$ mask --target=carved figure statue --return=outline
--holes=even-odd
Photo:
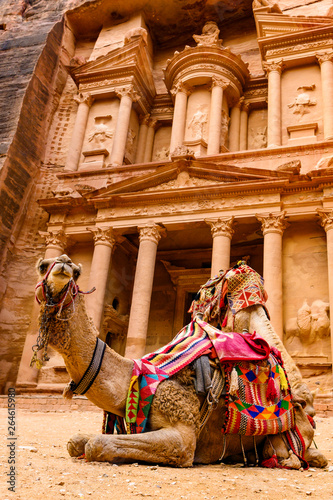
[[[104,116],[96,116],[93,121],[95,122],[93,131],[89,134],[88,138],[89,142],[93,142],[97,146],[101,147],[105,142],[109,138],[113,138],[113,133],[108,127],[109,122],[113,119],[111,115],[106,115]]]
[[[128,132],[126,146],[126,150],[129,155],[132,155],[134,151],[134,143],[136,135],[132,129],[130,128]]]
[[[228,137],[229,125],[230,119],[227,113],[223,110],[222,109],[221,124],[221,144],[224,145],[227,143]]]
[[[155,158],[153,158],[157,161],[162,161],[168,159],[170,154],[169,148],[168,148],[164,146],[162,148],[155,153]]]
[[[261,149],[266,147],[267,145],[267,127],[262,128],[264,129],[259,129],[259,128],[255,130],[252,128],[251,129],[252,143],[252,147],[255,149]]]
[[[303,91],[305,92],[300,93],[295,99],[293,103],[288,104],[288,108],[293,108],[293,112],[294,114],[298,114],[302,117],[305,113],[306,114],[310,112],[310,107],[316,105],[317,103],[316,99],[311,100],[310,96],[307,92]],[[310,86],[303,86],[298,88],[297,90],[314,90],[315,86],[316,85],[312,85]]]
[[[308,346],[319,340],[329,337],[330,333],[329,303],[319,300],[315,301],[309,306],[305,299],[297,313],[297,317],[289,319],[286,329],[287,340],[289,338],[298,337],[304,346]]]
[[[219,35],[220,31],[215,21],[209,21],[205,23],[205,24],[202,30],[202,35],[193,35],[194,40],[197,42],[197,47],[203,47],[208,46],[206,47],[216,46],[221,47],[223,40],[219,39]]]
[[[200,422],[200,407],[207,399],[196,394],[193,379],[193,366],[189,365],[158,384],[147,419],[147,431],[130,435],[122,434],[76,435],[68,443],[69,454],[74,458],[84,454],[88,461],[103,461],[127,463],[141,461],[186,467],[196,463],[211,463],[219,460],[224,449],[224,457],[233,457],[242,452],[239,434],[222,434],[221,427],[225,418],[225,400],[222,396],[202,429]],[[74,264],[68,256],[63,255],[55,259],[40,259],[37,265],[41,281],[37,284],[36,297],[41,304],[40,323],[40,334],[36,349],[47,349],[47,343],[61,354],[72,380],[65,390],[65,397],[71,397],[74,390],[78,388],[96,349],[100,351],[101,341],[96,340],[98,333],[86,311],[83,296],[76,282],[81,272],[81,267]],[[85,389],[87,398],[105,411],[124,417],[129,389],[133,376],[134,361],[121,356],[104,344],[104,357],[98,373]],[[305,445],[302,452],[303,459],[313,466],[323,467],[327,465],[327,459],[317,450],[310,448],[314,431],[301,405],[296,403],[295,417],[298,428],[302,430],[302,435]],[[267,329],[272,342],[277,338],[261,306],[259,304],[238,319],[239,311],[235,316],[235,328],[243,327],[245,322],[264,335]],[[278,434],[273,437],[275,450],[281,449],[281,456],[276,457],[286,466],[300,467],[301,463],[294,454],[286,456],[283,438]],[[196,313],[193,324],[212,331],[216,335],[217,330],[204,321],[202,314]],[[253,449],[253,436],[242,436],[244,453]],[[264,446],[266,459],[275,459],[270,442]],[[266,440],[264,436],[256,436],[257,445]],[[242,337],[238,334],[226,333],[227,338]],[[285,361],[286,370],[292,369],[291,363]],[[269,345],[261,338],[260,345],[264,347]],[[259,367],[257,373],[264,369],[259,361]],[[32,359],[37,360],[37,351]],[[131,391],[136,389],[131,384]],[[256,370],[255,361],[252,368]]]
[[[196,112],[193,115],[188,125],[188,127],[192,132],[193,138],[199,139],[203,139],[206,135],[207,126],[208,118],[208,113],[206,109],[202,106],[200,106]]]

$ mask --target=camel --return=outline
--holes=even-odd
[[[70,457],[78,457],[84,454],[87,461],[128,463],[140,461],[182,467],[189,467],[197,463],[205,464],[217,462],[223,453],[223,460],[251,452],[257,447],[264,446],[265,458],[275,455],[281,449],[281,456],[277,458],[287,466],[299,468],[299,463],[295,465],[295,457],[285,453],[284,442],[278,434],[265,445],[266,436],[243,436],[241,441],[239,435],[225,435],[220,431],[225,418],[225,404],[224,397],[220,398],[206,424],[200,432],[200,407],[205,397],[196,395],[193,379],[193,369],[190,365],[158,385],[149,414],[146,432],[134,435],[124,434],[75,435],[69,441],[67,446]],[[54,259],[41,259],[38,263],[37,268],[41,279],[36,288],[36,297],[41,306],[40,317],[40,331],[34,356],[36,360],[37,351],[45,348],[43,359],[47,359],[46,352],[48,344],[62,355],[68,372],[74,382],[78,383],[89,365],[95,348],[98,332],[86,311],[84,298],[78,288],[76,282],[81,273],[81,266],[75,265],[66,254]],[[124,417],[127,397],[134,361],[123,357],[106,345],[103,361],[97,376],[85,395],[91,402],[105,411]],[[319,451],[310,448],[314,431],[301,405],[297,402],[296,425],[301,427],[306,448],[303,458],[312,466],[323,467],[327,465],[327,460]],[[255,322],[261,311],[253,311],[240,321]]]

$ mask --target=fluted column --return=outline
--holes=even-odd
[[[73,99],[78,103],[78,107],[72,136],[67,157],[65,166],[65,170],[75,171],[78,169],[87,123],[90,108],[93,100],[90,94],[83,94],[81,93]]]
[[[262,231],[264,236],[263,265],[263,271],[264,285],[268,296],[267,305],[273,327],[282,340],[283,336],[283,301],[282,262],[282,239],[285,228],[289,225],[285,218],[285,212],[274,214],[270,213],[266,215],[257,215],[257,219],[261,222]]]
[[[218,274],[220,270],[227,270],[230,266],[230,259],[231,241],[234,231],[232,227],[234,219],[233,217],[223,219],[221,218],[208,220],[204,221],[211,227],[211,232],[213,240],[211,270],[211,277],[212,277]]]
[[[112,254],[115,246],[115,239],[112,227],[103,228],[101,227],[95,227],[93,228],[86,228],[93,234],[94,244],[94,249],[91,266],[89,281],[89,289],[96,287],[96,291],[86,296],[87,309],[92,318],[97,329],[100,330],[104,307],[105,294]]]
[[[148,124],[150,116],[149,113],[141,118],[139,133],[138,140],[135,162],[138,163],[142,163],[144,162],[144,158],[146,146],[147,137],[148,129]]]
[[[179,83],[173,87],[170,94],[175,95],[174,113],[173,118],[170,145],[170,155],[178,147],[183,145],[185,133],[187,102],[189,91],[188,87],[181,82],[177,82]]]
[[[32,346],[36,344],[38,325],[37,327],[40,307],[35,300],[32,310],[31,319],[31,327],[26,337],[23,351],[20,363],[16,384],[21,387],[30,387],[32,388],[37,386],[39,371],[36,367],[30,367],[30,361],[33,353],[32,350]],[[46,248],[44,256],[45,259],[54,258],[58,257],[64,253],[67,245],[67,238],[63,230],[57,230],[59,231],[42,232],[38,233],[45,239],[46,244]],[[64,364],[62,357],[55,353],[53,354],[59,358],[59,364]]]
[[[333,103],[332,99],[333,91],[333,52],[329,52],[331,53],[317,54],[316,56],[320,64],[321,72],[321,85],[322,89],[323,111],[324,139],[327,140],[333,140]]]
[[[162,230],[159,226],[154,224],[146,226],[139,227],[139,238],[140,242],[137,261],[133,290],[132,300],[127,337],[125,356],[131,358],[137,358],[141,357],[145,354],[145,350],[151,299],[156,258],[157,246],[160,239]]]
[[[248,128],[248,120],[249,104],[247,103],[243,103],[241,107],[240,120],[240,143],[239,147],[240,151],[247,150]]]
[[[281,60],[269,63],[264,63],[263,66],[268,75],[268,119],[267,142],[267,147],[281,146],[281,75],[283,68],[283,61]]]
[[[217,78],[213,78],[211,93],[210,114],[208,136],[207,155],[220,154],[221,130],[222,105],[223,101],[223,91],[227,88],[228,84],[222,80]]]
[[[155,134],[155,130],[157,125],[157,120],[155,119],[149,119],[148,123],[148,127],[146,141],[146,145],[144,155],[144,163],[149,162],[151,161]]]
[[[245,97],[241,97],[237,103],[232,107],[230,117],[229,140],[229,151],[239,151],[240,147],[240,125],[241,107]]]
[[[117,121],[114,137],[110,161],[111,165],[122,165],[125,152],[129,126],[132,107],[132,103],[138,100],[138,95],[134,90],[132,85],[116,91],[117,96],[120,98],[120,102]]]
[[[333,210],[329,210],[325,211],[319,209],[318,212],[320,216],[320,225],[324,228],[326,233],[327,249],[328,273],[329,300],[331,314],[330,315],[331,319],[330,324],[331,354],[332,358],[332,374],[333,372],[333,322],[332,318],[333,304]]]

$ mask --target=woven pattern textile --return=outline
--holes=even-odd
[[[247,362],[242,362],[236,365],[236,369],[238,380],[238,388],[235,394],[229,394],[229,399],[227,403],[227,417],[224,425],[223,432],[227,434],[239,434],[248,436],[253,435],[260,435],[275,434],[283,432],[294,427],[295,423],[294,418],[294,411],[291,399],[290,387],[283,389],[284,384],[280,382],[286,380],[281,375],[283,368],[277,361],[274,356],[270,355],[268,361],[264,361],[255,366],[251,363]],[[268,389],[269,383],[274,385],[271,394]]]

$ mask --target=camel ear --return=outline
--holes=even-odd
[[[36,269],[37,267],[37,271],[41,276],[45,275],[53,259],[44,259],[40,258],[37,263]]]
[[[305,408],[307,404],[305,400],[301,397],[293,394],[292,402],[294,406],[300,406],[304,409]]]
[[[82,265],[80,264],[76,265],[73,265],[73,275],[75,282],[78,279],[81,274],[82,269]]]

